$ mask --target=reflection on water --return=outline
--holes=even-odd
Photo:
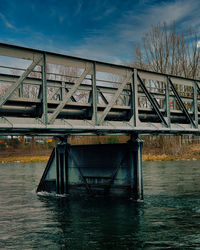
[[[144,203],[137,203],[129,200],[106,198],[90,198],[82,197],[74,199],[66,198],[38,197],[34,191],[44,170],[45,164],[32,163],[30,164],[0,164],[0,170],[1,176],[0,189],[1,193],[0,198],[0,249],[7,249],[124,249],[196,249],[200,248],[200,174],[200,161],[195,161],[190,162],[144,163]]]

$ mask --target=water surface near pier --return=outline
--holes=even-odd
[[[70,199],[62,198],[39,197],[35,194],[35,190],[45,167],[45,164],[39,163],[22,164],[20,163],[8,163],[0,164],[0,249],[96,249],[200,249],[200,161],[183,161],[181,162],[145,162],[143,167],[144,183],[144,203],[138,203],[128,200],[117,199],[90,198]]]

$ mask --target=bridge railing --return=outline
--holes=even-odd
[[[4,44],[0,44],[0,128],[5,131],[8,128],[16,132],[18,127],[20,129],[25,129],[25,123],[31,126],[30,131],[36,128],[41,131],[61,132],[66,131],[75,132],[79,131],[86,132],[121,132],[125,133],[138,132],[151,132],[176,133],[183,131],[187,133],[191,132],[199,133],[200,99],[200,82],[196,80],[156,73],[133,68],[120,65],[116,65],[79,58]]]

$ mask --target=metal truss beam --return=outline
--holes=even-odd
[[[12,86],[8,89],[4,95],[4,96],[1,97],[0,102],[0,109],[2,106],[9,98],[20,85],[23,81],[31,72],[40,61],[42,60],[43,56],[39,56],[38,58],[34,60],[26,70]]]
[[[48,113],[47,108],[47,89],[46,72],[46,56],[47,55],[43,54],[43,58],[42,73],[42,109],[43,113],[42,115],[42,119],[45,125],[46,123],[47,125],[48,120],[47,111]]]
[[[135,127],[136,127],[139,121],[138,116],[138,81],[137,74],[138,76],[137,69],[134,69],[134,73],[131,86],[130,103],[132,114],[131,112],[131,117],[129,121],[129,123]]]
[[[167,77],[165,80],[165,105],[166,113],[167,117],[168,127],[171,127],[171,123],[170,110],[170,100],[169,95],[170,97],[169,90],[169,83]]]
[[[97,126],[97,100],[98,98],[97,94],[96,79],[96,63],[93,63],[93,67],[92,82],[92,120],[95,126],[96,124]]]
[[[66,95],[66,93],[70,92],[69,91],[66,87],[65,90],[65,94],[63,93],[62,98],[63,100]],[[74,96],[72,95],[70,98],[72,102],[77,102]]]
[[[197,82],[198,81],[194,81],[195,84],[198,92],[200,95],[200,88]]]
[[[196,126],[192,118],[186,108],[178,93],[173,84],[169,76],[168,79],[168,80],[171,88],[175,96],[179,106],[187,118],[189,122],[190,122],[193,127],[197,127]]]
[[[50,94],[49,93],[48,99],[50,100],[54,99],[53,98],[57,93],[60,97],[60,94],[58,94],[60,89],[61,88],[55,88],[53,92]],[[61,97],[60,99],[62,99]]]
[[[91,66],[88,66],[83,72],[80,77],[76,80],[74,85],[67,94],[62,101],[58,106],[52,115],[49,116],[48,123],[51,124],[53,123],[60,112],[78,88],[79,86],[87,75],[91,72],[92,68]]]
[[[109,103],[104,95],[100,90],[98,87],[98,93],[102,99],[103,101],[106,105],[109,104]]]
[[[140,85],[146,96],[152,106],[152,107],[155,111],[160,119],[164,126],[168,127],[168,125],[164,117],[160,111],[157,103],[148,91],[146,87],[141,79],[139,75],[137,75]]]
[[[0,105],[0,130],[1,134],[11,134],[15,135],[28,134],[48,135],[57,134],[61,135],[76,134],[140,134],[151,134],[155,133],[159,134],[163,133],[168,134],[200,134],[200,111],[199,107],[200,103],[200,80],[190,79],[137,69],[127,66],[121,65],[117,65],[43,51],[3,44],[0,43],[0,55],[14,58],[8,67],[2,57],[0,64],[0,88],[1,92]],[[20,63],[17,67],[11,65],[20,59]],[[80,93],[84,98],[77,98],[76,93]],[[145,82],[152,84],[150,88],[146,87]],[[117,80],[123,76],[123,79],[120,84]],[[30,60],[31,64],[27,67],[27,60]],[[5,92],[5,86],[10,88]],[[58,94],[60,98],[55,98]],[[176,85],[180,87],[177,90]]]
[[[108,113],[112,107],[115,103],[117,99],[121,93],[125,86],[128,82],[132,76],[133,73],[132,72],[128,72],[128,74],[124,81],[121,84],[117,90],[111,101],[105,109],[102,114],[98,121],[98,123],[100,126],[103,122]]]
[[[195,81],[194,80],[193,95],[193,107],[194,115],[195,123],[195,127],[198,128],[198,101],[197,103],[198,97],[198,92],[200,95],[200,89],[197,82]]]

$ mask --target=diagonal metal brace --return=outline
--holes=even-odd
[[[69,153],[70,158],[71,157],[75,164],[80,174],[84,184],[85,184],[85,186],[89,194],[92,194],[92,190],[89,184],[88,184],[86,179],[81,170],[78,162],[76,157],[73,157],[75,156],[71,153]]]
[[[4,95],[4,96],[1,97],[0,102],[0,109],[2,106],[9,98],[20,85],[24,80],[31,72],[35,67],[43,58],[43,56],[40,56],[40,57],[36,59],[38,60],[33,61],[31,64],[26,70],[12,86],[8,89]]]
[[[195,81],[194,80],[193,93],[193,109],[194,121],[197,129],[198,127],[199,124],[198,123],[198,91],[200,94],[200,89],[197,82]]]
[[[109,112],[112,107],[115,103],[117,99],[121,93],[123,89],[128,82],[132,76],[133,73],[131,72],[129,73],[128,74],[128,75],[117,90],[111,101],[111,103],[110,101],[107,107],[106,107],[101,116],[99,119],[98,123],[99,125],[102,124],[105,118]]]
[[[92,194],[93,193],[91,188],[89,184],[88,184],[86,179],[84,175],[83,177],[83,175],[79,167],[78,166],[78,170],[84,183],[87,190],[89,194]]]
[[[122,164],[127,156],[127,153],[125,153],[125,154],[121,159],[120,163],[119,164],[112,175],[110,180],[104,190],[104,194],[108,193],[112,185],[113,184],[118,172],[119,172],[119,170]]]
[[[194,81],[197,88],[197,90],[199,93],[200,95],[200,88],[197,82],[195,81]]]
[[[78,79],[76,80],[74,85],[69,91],[66,95],[63,100],[58,106],[54,112],[49,118],[49,124],[52,124],[55,120],[58,115],[61,111],[72,96],[80,85],[86,76],[91,72],[92,68],[91,66],[87,68],[86,68]]]
[[[107,106],[109,103],[103,93],[101,92],[99,88],[98,89],[97,88],[98,92],[100,95],[103,101]]]
[[[189,121],[193,126],[194,127],[196,128],[196,126],[192,118],[186,108],[182,100],[174,86],[170,78],[169,77],[167,78],[173,92],[175,96],[180,108],[181,108],[183,112],[186,116]]]
[[[77,102],[74,96],[72,95],[70,98],[72,102]],[[65,92],[68,93],[70,91],[66,88],[65,87]]]
[[[139,81],[140,85],[146,96],[148,100],[157,114],[160,119],[167,128],[168,126],[168,125],[164,117],[161,112],[160,113],[159,107],[156,101],[155,100],[148,91],[142,80],[138,74],[137,73],[137,77]]]
[[[52,100],[53,97],[57,94],[58,94],[58,93],[60,89],[58,88],[54,89],[54,90],[50,95],[49,93],[48,99],[51,100]]]

